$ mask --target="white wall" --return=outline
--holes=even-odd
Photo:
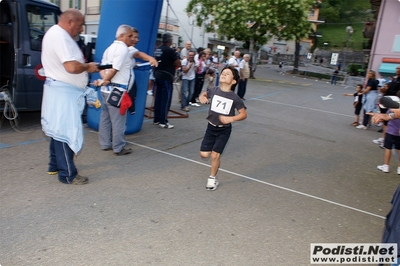
[[[189,19],[185,11],[184,11],[189,1],[187,0],[168,0],[171,7],[168,11],[168,17],[179,20],[180,31],[180,35],[183,41],[181,45],[183,46],[186,41],[190,39],[193,35],[192,41],[193,39],[193,44],[197,47],[207,47],[208,41],[208,37],[214,37],[213,34],[207,33],[204,34],[202,29],[198,27],[188,24],[193,21],[193,18]],[[167,12],[167,0],[164,0],[164,2],[161,16],[165,19]],[[191,32],[193,28],[193,33]]]

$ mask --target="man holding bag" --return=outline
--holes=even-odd
[[[101,94],[103,99],[103,103],[100,117],[99,128],[99,141],[101,149],[106,151],[112,149],[115,155],[126,155],[131,153],[131,149],[126,147],[125,135],[126,119],[126,107],[121,111],[118,103],[122,102],[117,97],[125,95],[134,82],[134,75],[133,68],[135,64],[135,58],[140,58],[144,60],[149,61],[151,65],[157,65],[157,61],[152,57],[142,52],[139,52],[135,47],[139,39],[138,30],[128,25],[122,25],[118,27],[116,34],[116,39],[105,51],[102,60],[102,65],[111,64],[112,68],[100,71],[102,79],[94,82],[94,85],[98,86],[101,85]]]

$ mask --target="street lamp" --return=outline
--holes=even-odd
[[[343,69],[347,69],[344,67],[346,67],[345,62],[346,64],[346,57],[348,46],[348,44],[352,35],[354,31],[352,27],[353,26],[347,26],[346,29],[347,37],[346,42],[346,46],[344,55],[343,64]]]
[[[195,23],[195,19],[193,17],[193,19],[190,23],[190,20],[191,16],[188,16],[188,23],[191,27],[191,34],[190,41],[193,42],[192,40],[193,38],[193,28]]]

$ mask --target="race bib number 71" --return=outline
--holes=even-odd
[[[216,95],[215,95],[212,100],[211,106],[211,110],[217,113],[225,115],[229,115],[233,102],[233,100],[229,99]]]

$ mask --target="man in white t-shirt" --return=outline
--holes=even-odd
[[[50,139],[50,160],[47,174],[57,175],[60,182],[67,184],[81,185],[88,183],[88,178],[79,175],[74,163],[74,155],[79,153],[83,146],[83,129],[81,117],[84,107],[84,102],[85,88],[88,82],[88,73],[99,71],[96,63],[85,63],[84,57],[75,40],[83,30],[84,20],[83,16],[78,10],[70,9],[61,14],[58,24],[51,27],[46,33],[43,38],[41,59],[46,77],[43,90],[41,121],[43,131]]]
[[[241,55],[240,51],[236,50],[234,53],[234,55],[229,59],[228,64],[229,65],[235,68],[238,72],[239,74],[240,72],[240,67],[239,69],[240,59],[240,55]]]
[[[185,47],[181,50],[180,55],[180,57],[182,60],[187,58],[188,53],[191,49],[191,41],[187,41],[185,44]]]
[[[189,50],[187,59],[183,59],[181,64],[183,75],[182,74],[182,78],[181,99],[182,97],[181,106],[181,110],[184,111],[188,112],[189,111],[188,104],[189,106],[189,101],[191,98],[194,92],[195,82],[195,75],[196,63],[194,60],[194,55],[195,57],[194,51],[190,51]]]
[[[137,50],[135,46],[139,40],[139,33],[136,29],[128,25],[122,25],[118,27],[116,34],[116,39],[104,52],[102,60],[102,65],[111,64],[112,68],[100,71],[102,81],[96,81],[96,85],[102,85],[101,90],[103,101],[99,125],[99,141],[101,149],[106,151],[112,149],[116,155],[126,155],[131,153],[131,149],[126,147],[125,135],[126,115],[126,111],[121,115],[120,108],[113,106],[107,101],[110,95],[111,91],[115,88],[122,92],[126,91],[131,88],[134,82],[134,75],[133,68],[135,64],[134,58],[140,58],[144,60],[149,61],[151,65],[157,66],[158,64],[155,58]]]

